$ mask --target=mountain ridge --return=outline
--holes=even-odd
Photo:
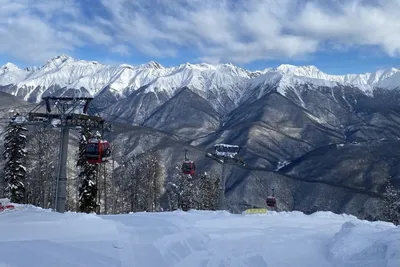
[[[395,73],[400,72],[400,68],[393,68],[395,67],[378,69],[374,72],[337,74],[331,74],[321,71],[316,65],[296,65],[284,63],[275,68],[271,67],[267,67],[263,69],[250,70],[242,68],[232,63],[226,63],[212,64],[203,62],[199,63],[192,63],[188,62],[178,65],[169,67],[165,67],[157,61],[150,61],[146,63],[135,65],[124,63],[119,64],[118,66],[123,68],[144,68],[167,69],[175,69],[185,67],[201,67],[216,68],[231,67],[243,70],[255,74],[279,71],[286,74],[290,74],[296,76],[304,76],[318,78],[317,75],[326,75],[326,77],[331,77],[331,80],[323,77],[320,78],[334,81],[343,77],[350,77],[349,78],[358,76],[365,77],[375,74],[373,77],[378,76],[384,76],[385,79]],[[59,66],[66,62],[77,62],[89,64],[97,64],[105,66],[117,66],[117,65],[99,63],[99,61],[89,60],[77,59],[65,54],[61,54],[48,60],[41,66],[26,66],[22,69],[12,62],[7,62],[0,67],[0,70],[8,69],[23,70],[27,72]],[[367,83],[372,83],[375,81],[371,81]]]
[[[372,96],[376,88],[396,89],[400,81],[400,69],[390,68],[364,74],[330,75],[321,71],[315,66],[298,66],[283,64],[276,68],[267,68],[263,70],[251,71],[241,68],[230,63],[220,64],[214,64],[203,63],[193,64],[188,62],[174,67],[165,67],[154,61],[135,66],[126,64],[114,65],[107,65],[94,61],[75,59],[67,55],[63,54],[46,61],[42,66],[22,69],[11,63],[7,63],[0,68],[0,91],[6,92],[30,102],[40,102],[44,95],[54,95],[71,90],[73,95],[97,98],[97,110],[122,110],[119,101],[137,95],[147,99],[146,110],[127,114],[136,123],[142,123],[152,111],[159,107],[174,96],[179,90],[186,87],[203,98],[207,99],[216,110],[223,115],[227,114],[249,98],[256,100],[268,92],[262,91],[267,87],[276,87],[279,93],[286,95],[288,91],[300,95],[296,88],[305,85],[310,89],[323,87],[355,86],[368,95]],[[112,112],[112,116],[120,115]],[[299,101],[303,100],[298,96]]]
[[[192,87],[198,89],[202,87],[204,92],[213,87],[223,86],[230,87],[247,87],[246,80],[251,82],[255,78],[261,82],[263,78],[268,79],[268,73],[277,73],[283,76],[287,75],[301,79],[306,78],[305,82],[313,83],[319,80],[329,81],[333,83],[338,83],[358,85],[381,86],[392,89],[397,87],[397,82],[400,78],[400,69],[394,68],[380,69],[371,73],[336,75],[327,74],[313,65],[298,66],[287,64],[282,64],[276,68],[269,68],[253,71],[247,70],[230,63],[218,64],[199,63],[195,64],[188,62],[174,67],[164,67],[160,63],[153,61],[136,66],[127,64],[113,65],[107,65],[94,61],[75,59],[67,55],[63,54],[46,61],[41,67],[27,67],[23,70],[14,64],[9,62],[0,67],[0,86],[6,86],[12,84],[22,87],[41,87],[46,88],[56,85],[63,87],[77,89],[83,87],[87,89],[91,95],[95,96],[108,86],[117,93],[123,96],[148,84],[148,91],[169,87],[173,88]],[[204,84],[203,79],[208,79],[209,85]],[[396,76],[394,81],[390,81],[391,76]],[[177,74],[182,76],[174,79]],[[307,80],[309,78],[316,80]]]

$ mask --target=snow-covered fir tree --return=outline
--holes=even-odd
[[[80,169],[78,177],[82,183],[79,189],[79,211],[81,212],[90,213],[95,212],[98,206],[97,199],[97,181],[96,177],[97,173],[97,164],[89,164],[86,159],[85,152],[86,146],[90,137],[91,139],[91,133],[89,129],[83,128],[80,134],[79,147],[77,165]]]
[[[173,182],[172,183],[171,181],[166,184],[166,193],[168,201],[168,208],[171,212],[172,211],[179,209],[180,199],[179,189],[177,185]]]
[[[201,174],[199,180],[198,178],[199,196],[200,209],[207,210],[217,210],[219,206],[219,196],[220,192],[219,188],[220,184],[220,180],[217,176],[212,174],[204,173],[205,174]]]
[[[186,175],[182,173],[179,167],[175,167],[176,171],[171,180],[166,185],[166,192],[168,199],[169,209],[172,210],[180,209],[185,211],[190,209],[209,210],[217,210],[219,206],[219,190],[220,180],[216,175],[204,173],[199,175],[198,177],[193,177],[190,175]]]
[[[181,175],[180,178],[178,182],[180,190],[180,198],[181,202],[180,204],[180,208],[185,211],[196,208],[197,201],[195,198],[197,195],[196,190],[197,190],[195,182],[192,176],[190,175]]]
[[[183,174],[179,167],[177,166],[174,174],[171,181],[167,185],[167,194],[169,201],[169,205],[171,210],[180,209],[185,211],[198,208],[198,198],[197,200],[198,193],[197,192],[198,188],[195,182],[195,180],[191,175],[187,175]]]
[[[400,192],[394,188],[392,184],[389,181],[386,185],[384,195],[385,209],[384,211],[386,220],[387,220],[399,226],[400,222]]]
[[[7,127],[4,142],[4,149],[3,156],[5,160],[4,172],[5,172],[4,180],[5,190],[5,196],[10,199],[10,201],[17,203],[26,203],[26,190],[25,185],[26,173],[26,169],[25,164],[27,152],[25,147],[27,138],[25,133],[27,130],[23,125],[19,124],[10,123]]]
[[[175,165],[175,171],[171,179],[167,182],[166,187],[166,193],[168,198],[168,202],[169,210],[173,210],[182,209],[182,205],[181,194],[182,190],[181,185],[182,185],[181,181],[184,177],[183,173],[181,172],[179,167]]]

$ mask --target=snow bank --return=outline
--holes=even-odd
[[[263,266],[336,266],[400,266],[400,228],[389,223],[361,221],[351,215],[339,215],[328,212],[318,212],[311,215],[306,215],[300,212],[270,212],[266,214],[250,215],[233,214],[223,211],[202,211],[151,213],[140,213],[120,215],[93,215],[74,213],[60,214],[30,206],[23,206],[18,210],[0,215],[0,226],[3,231],[0,237],[0,266],[39,266],[44,267],[63,266],[146,266],[150,267],[161,266],[250,266],[254,267]]]
[[[338,266],[366,267],[381,266],[396,267],[400,266],[400,228],[391,228],[387,229],[388,225],[372,224],[363,224],[351,222],[345,222],[340,231],[334,235],[329,251],[331,260]]]

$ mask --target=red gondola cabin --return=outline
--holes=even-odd
[[[103,140],[99,140],[93,139],[95,140],[89,140],[89,141],[86,147],[86,151],[85,152],[88,163],[94,164],[99,163],[107,162],[109,158],[111,155],[111,149],[109,144],[108,141]]]
[[[273,196],[268,196],[266,200],[266,203],[268,207],[275,207],[276,205],[276,198]]]
[[[182,168],[181,169],[183,173],[187,175],[192,175],[192,177],[195,173],[195,163],[192,161],[184,161],[182,165]]]

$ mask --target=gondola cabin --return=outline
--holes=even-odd
[[[241,147],[237,145],[221,144],[216,144],[215,146],[214,144],[215,155],[219,156],[235,158],[237,155],[241,149]]]
[[[93,140],[89,140],[88,144],[87,144],[85,153],[88,163],[94,164],[99,163],[107,162],[109,158],[111,155],[111,150],[110,145],[107,140],[103,140],[91,139]]]
[[[273,196],[268,196],[266,200],[266,203],[268,207],[272,207],[272,208],[276,206],[276,198]]]
[[[182,165],[181,169],[183,173],[187,175],[192,175],[192,177],[195,173],[195,163],[192,161],[184,161],[182,164]]]

